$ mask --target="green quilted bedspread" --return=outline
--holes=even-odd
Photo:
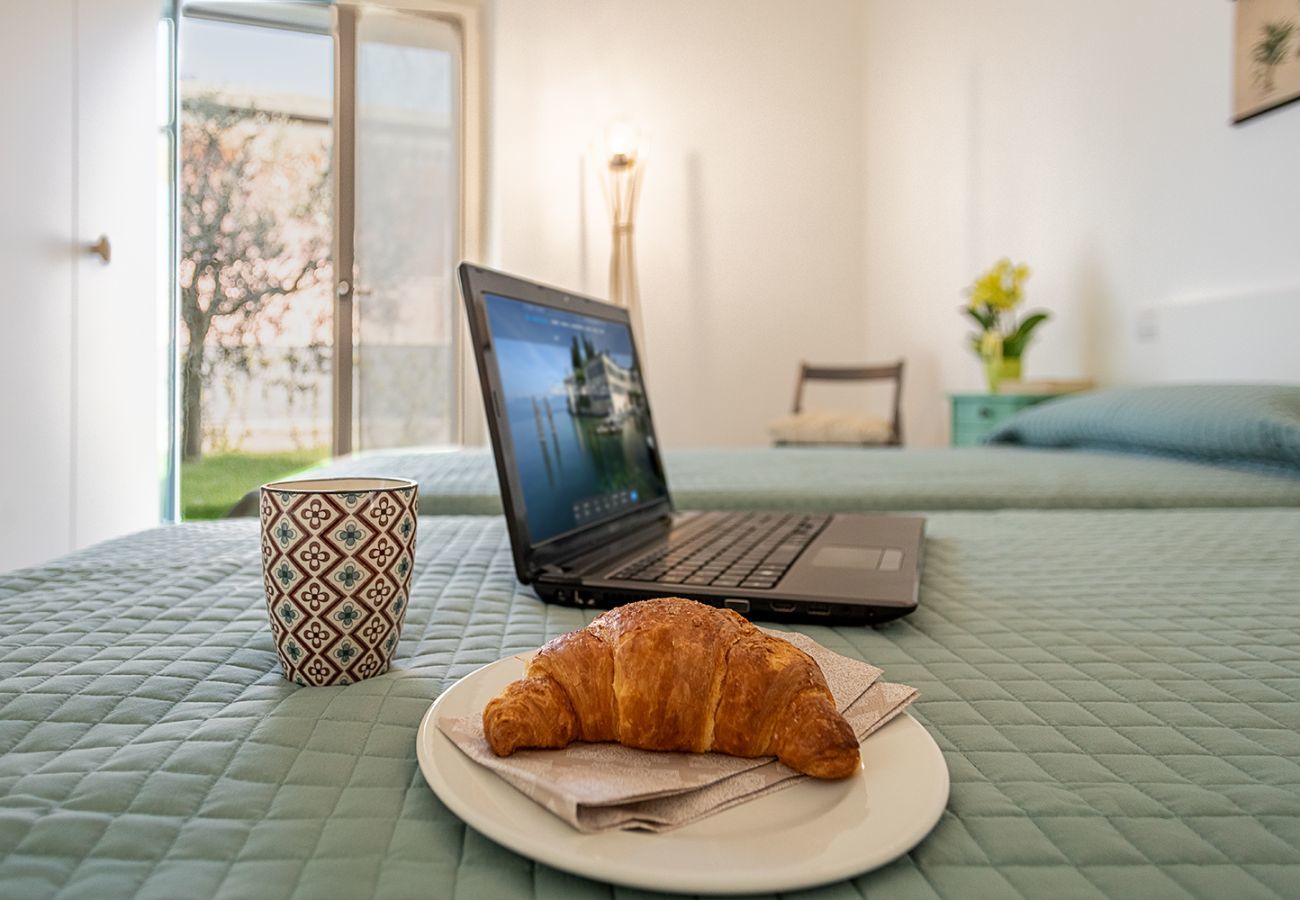
[[[598,898],[642,896],[535,865],[465,828],[431,793],[416,767],[414,739],[418,721],[439,692],[477,667],[584,624],[592,613],[543,605],[515,582],[502,525],[496,519],[424,518],[420,523],[417,569],[395,672],[343,688],[298,688],[280,679],[265,618],[255,522],[237,521],[163,528],[95,547],[43,566],[0,576],[0,897],[312,897]],[[801,628],[835,651],[868,659],[923,692],[913,711],[942,747],[953,779],[949,806],[931,836],[894,864],[809,897],[1295,897],[1300,874],[1300,510],[947,513],[931,517],[921,607],[914,615],[879,631],[822,627]]]
[[[754,448],[668,451],[664,458],[676,506],[683,509],[810,509],[839,512],[878,510],[1161,508],[1279,506],[1300,506],[1300,469],[1273,467],[1235,468],[1173,458],[1112,452],[1032,449],[1012,447],[892,449],[822,448]],[[481,448],[450,451],[381,451],[347,457],[310,471],[321,476],[384,475],[414,478],[421,486],[421,510],[427,514],[497,514],[502,510],[492,452]],[[257,515],[255,490],[236,507],[237,515]]]

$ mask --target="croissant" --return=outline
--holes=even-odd
[[[615,742],[639,749],[700,752],[715,751],[746,758],[774,755],[791,768],[814,777],[830,779],[850,776],[859,766],[859,745],[852,729],[838,711],[817,662],[787,641],[767,635],[737,614],[679,597],[630,603],[604,613],[584,629],[561,636],[543,646],[527,666],[524,678],[507,686],[483,711],[485,737],[496,756],[507,756],[520,748],[561,748],[574,741]]]

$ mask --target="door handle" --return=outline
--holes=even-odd
[[[101,235],[95,242],[85,246],[86,253],[99,256],[103,264],[110,264],[112,254],[111,245],[109,239],[106,235]]]

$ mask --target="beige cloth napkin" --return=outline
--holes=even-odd
[[[490,769],[525,794],[584,833],[618,829],[670,830],[808,778],[771,758],[743,759],[715,753],[701,754],[645,751],[611,743],[589,744],[579,742],[557,751],[520,751],[507,758],[496,757],[483,736],[481,717],[440,717],[437,727],[473,760]],[[808,653],[821,667],[839,710],[854,729],[860,741],[898,715],[919,695],[913,687],[880,681],[880,668],[834,653],[802,634],[770,631]]]

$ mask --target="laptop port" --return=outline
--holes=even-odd
[[[747,614],[750,610],[750,601],[746,599],[734,598],[729,598],[724,601],[724,606],[741,614]]]
[[[808,614],[814,616],[829,616],[831,611],[829,604],[809,604],[805,607]]]
[[[793,613],[796,609],[796,604],[787,602],[780,602],[774,601],[769,604],[772,611],[776,613]]]

